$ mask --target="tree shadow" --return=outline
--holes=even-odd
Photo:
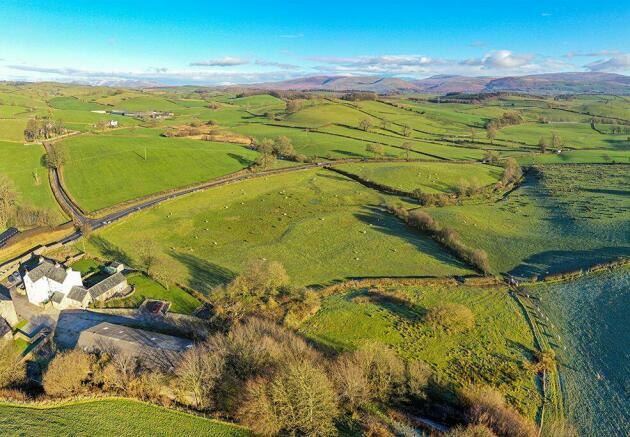
[[[175,252],[168,254],[181,263],[188,269],[189,275],[189,286],[198,291],[207,295],[215,287],[230,282],[236,275],[236,273],[226,268],[189,254]]]
[[[338,154],[352,157],[365,158],[365,155],[360,154],[355,152],[344,150],[335,149],[330,151]]]
[[[379,231],[388,235],[404,239],[408,242],[415,245],[417,250],[447,265],[464,269],[470,269],[470,267],[450,254],[441,246],[428,236],[410,228],[395,217],[376,206],[364,206],[364,212],[355,213],[355,217]]]
[[[111,259],[117,261],[126,265],[132,265],[132,261],[130,257],[120,248],[115,245],[104,238],[100,236],[91,236],[90,243],[95,246],[100,253],[106,258]]]
[[[530,278],[533,276],[541,276],[549,274],[554,274],[588,268],[596,264],[607,262],[623,257],[630,256],[630,246],[623,247],[604,247],[596,249],[586,250],[553,250],[537,253],[523,260],[518,266],[511,270],[508,274],[517,278]]]
[[[364,288],[352,292],[346,296],[346,300],[352,300],[364,298],[373,304],[377,305],[395,315],[410,322],[420,322],[426,315],[427,309],[421,306],[414,304],[404,297],[391,292],[376,290],[369,290]]]
[[[245,167],[252,165],[255,162],[240,155],[233,153],[229,153],[226,155],[235,160],[240,164]]]

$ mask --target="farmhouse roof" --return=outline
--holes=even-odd
[[[51,297],[51,301],[58,304],[61,303],[61,302],[65,296],[63,293],[59,292],[54,292]]]
[[[63,283],[67,275],[67,270],[59,265],[54,264],[48,260],[44,260],[31,270],[26,273],[26,275],[32,282],[36,282],[42,278],[45,277],[58,283]]]
[[[114,287],[126,281],[125,277],[122,273],[118,272],[108,277],[91,287],[88,290],[93,299],[97,298],[101,295],[112,289]]]
[[[66,296],[66,298],[79,302],[83,302],[83,300],[88,293],[88,291],[86,288],[79,286],[73,286]]]

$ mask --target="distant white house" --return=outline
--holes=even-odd
[[[41,304],[50,300],[54,294],[66,296],[75,287],[83,287],[81,273],[70,268],[65,268],[60,265],[40,257],[38,265],[32,269],[24,273],[23,278],[24,285],[29,302],[36,304]]]
[[[111,120],[108,122],[108,126],[111,128],[115,128],[119,126],[119,124],[117,120]]]

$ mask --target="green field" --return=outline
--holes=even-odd
[[[171,267],[172,277],[194,289],[205,292],[213,285],[227,280],[249,260],[263,258],[282,262],[295,283],[303,285],[329,282],[335,279],[360,276],[449,275],[471,272],[431,240],[414,231],[379,207],[384,197],[354,182],[330,172],[310,170],[252,180],[194,194],[137,214],[95,234],[108,244],[92,245],[94,250],[117,250],[136,260],[138,242],[149,239],[159,243],[160,254]]]
[[[427,362],[443,384],[454,383],[457,387],[471,383],[482,383],[496,386],[505,393],[512,404],[531,417],[535,415],[540,400],[532,373],[524,369],[524,364],[530,362],[534,348],[534,338],[519,308],[504,288],[480,288],[437,284],[437,285],[396,287],[383,289],[401,294],[409,301],[404,303],[398,298],[384,298],[363,289],[352,290],[346,293],[332,296],[325,299],[319,312],[300,328],[300,332],[314,341],[337,350],[351,350],[368,340],[375,340],[390,345],[402,356]],[[429,308],[444,303],[455,303],[465,305],[475,314],[475,324],[471,331],[455,333],[432,329],[423,319]]]
[[[12,182],[18,194],[20,203],[48,210],[52,213],[52,224],[59,224],[65,220],[64,215],[55,200],[48,182],[48,171],[42,162],[44,151],[42,145],[26,145],[0,141],[0,174],[7,176]]]
[[[138,129],[131,135],[112,135],[106,134],[71,138],[60,143],[68,152],[69,157],[63,169],[64,181],[71,194],[80,205],[87,210],[94,211],[128,200],[154,193],[204,181],[235,172],[252,164],[258,153],[238,145],[177,138],[166,138],[153,135],[154,130],[143,136],[144,129]]]
[[[428,163],[396,162],[398,163],[357,163],[341,165],[337,168],[360,176],[365,179],[409,192],[418,188],[427,193],[434,193],[453,192],[461,180],[470,181],[476,180],[479,186],[491,185],[498,181],[502,172],[501,168],[486,165],[468,164]]]
[[[527,277],[572,270],[630,254],[630,243],[627,224],[630,219],[630,206],[626,176],[628,167],[624,165],[551,165],[539,167],[535,177],[533,172],[522,187],[513,192],[504,200],[492,204],[455,206],[428,209],[429,213],[444,225],[454,228],[466,244],[486,250],[492,267],[498,272],[510,272],[516,275]]]
[[[527,123],[503,128],[498,131],[497,136],[498,139],[512,139],[518,141],[524,142],[531,146],[536,146],[541,137],[545,138],[549,143],[554,132],[563,140],[564,144],[563,149],[590,149],[597,148],[613,150],[630,150],[630,143],[625,135],[604,135],[597,132],[591,128],[589,124],[583,123],[575,123],[541,124],[542,123],[531,124]]]
[[[107,437],[114,435],[122,437],[199,435],[226,436],[249,436],[249,432],[241,427],[139,402],[125,399],[107,399],[73,403],[60,404],[59,406],[39,407],[4,404],[0,404],[0,434],[7,436],[46,435],[100,436]]]

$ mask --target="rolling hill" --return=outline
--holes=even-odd
[[[465,92],[469,93],[507,91],[546,94],[579,93],[607,93],[621,95],[630,95],[630,77],[621,74],[593,72],[571,72],[502,77],[471,77],[455,75],[438,75],[419,80],[412,80],[400,78],[379,76],[311,76],[279,82],[272,82],[249,85],[240,87],[270,90],[290,90],[303,91],[314,90],[337,91],[370,91],[380,93],[414,92],[431,93]]]

